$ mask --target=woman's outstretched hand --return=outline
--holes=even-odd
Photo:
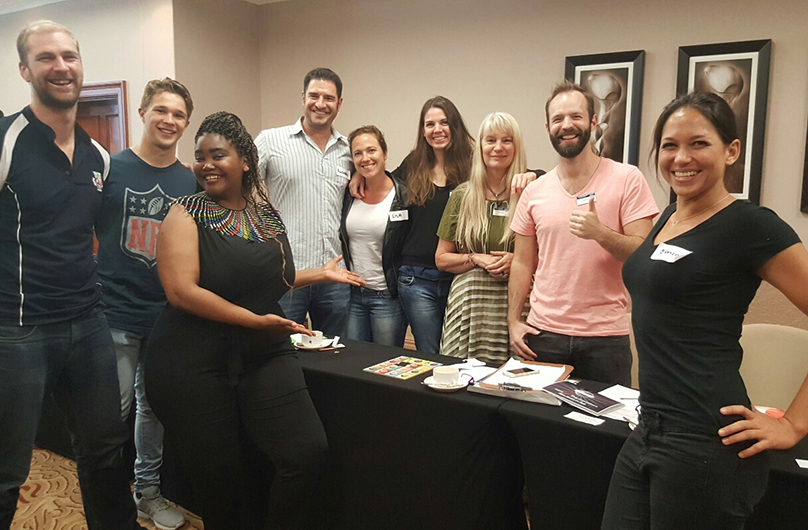
[[[353,272],[338,266],[339,262],[343,261],[343,256],[339,256],[327,262],[322,268],[322,271],[324,275],[324,281],[350,284],[356,286],[362,286],[366,285],[366,281]]]
[[[267,330],[280,333],[288,333],[290,334],[299,333],[312,336],[313,332],[304,326],[296,322],[274,314],[266,314],[259,317],[259,329]]]

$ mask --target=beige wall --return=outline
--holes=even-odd
[[[85,73],[85,83],[124,80],[128,82],[129,102],[130,142],[137,143],[142,133],[142,125],[137,114],[141,93],[146,82],[154,78],[174,75],[173,9],[171,0],[136,0],[128,1],[71,0],[57,4],[0,16],[0,80],[0,108],[7,114],[18,111],[30,101],[29,87],[19,75],[15,40],[20,30],[29,22],[41,19],[50,19],[69,27],[80,43]]]
[[[523,128],[530,167],[551,168],[556,159],[543,127],[543,103],[552,85],[563,77],[564,56],[639,49],[646,49],[646,70],[641,129],[640,167],[648,177],[660,206],[667,202],[667,191],[655,182],[647,163],[652,125],[661,108],[674,96],[678,46],[769,38],[774,40],[761,203],[773,208],[808,241],[808,219],[799,209],[808,108],[808,36],[802,24],[808,17],[808,3],[797,0],[680,1],[676,2],[579,0],[573,4],[544,0],[292,0],[259,7],[235,0],[71,0],[54,5],[0,16],[0,109],[13,113],[29,101],[28,87],[18,75],[14,37],[26,22],[47,17],[71,27],[82,45],[86,82],[126,79],[130,86],[130,139],[136,143],[142,130],[136,111],[143,84],[154,77],[175,76],[190,86],[197,106],[188,135],[181,143],[180,157],[190,161],[193,133],[204,116],[218,109],[239,113],[253,135],[261,128],[289,124],[301,115],[302,76],[314,66],[331,66],[345,81],[345,104],[336,125],[343,134],[362,124],[373,123],[385,131],[390,147],[390,167],[395,166],[414,144],[418,113],[423,100],[440,93],[457,103],[473,133],[486,113],[499,109],[513,114]],[[749,320],[787,323],[808,328],[808,319],[797,312],[774,289],[765,286],[751,308]]]
[[[455,101],[474,134],[486,113],[499,109],[513,114],[520,123],[526,141],[529,166],[550,169],[557,161],[544,129],[543,104],[553,84],[563,78],[565,56],[643,49],[647,52],[641,130],[640,167],[649,179],[660,207],[667,203],[667,189],[657,184],[647,163],[652,125],[664,105],[674,97],[678,46],[773,38],[768,117],[766,131],[761,204],[771,207],[808,241],[808,219],[799,210],[808,109],[808,37],[803,24],[808,18],[808,3],[797,0],[746,0],[724,1],[680,0],[676,2],[579,0],[573,3],[550,0],[413,0],[393,2],[382,0],[295,0],[262,7],[265,37],[262,42],[261,71],[263,125],[267,127],[288,124],[300,115],[301,78],[313,66],[327,66],[339,73],[345,84],[343,109],[335,125],[345,135],[356,126],[373,122],[385,132],[390,148],[389,165],[394,168],[414,144],[418,114],[424,100],[439,93]],[[780,322],[808,328],[808,319],[798,312],[774,289],[765,285],[750,311],[748,321]]]
[[[174,0],[174,32],[176,71],[176,78],[188,87],[194,100],[195,107],[191,125],[179,145],[179,157],[190,162],[193,158],[193,138],[198,127],[207,115],[220,110],[225,110],[238,114],[251,134],[256,135],[261,129],[261,101],[259,60],[261,27],[260,10],[258,6],[238,0]]]

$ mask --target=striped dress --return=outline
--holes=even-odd
[[[441,338],[440,353],[448,356],[464,358],[475,358],[492,364],[502,364],[514,353],[510,347],[507,321],[508,301],[508,280],[494,278],[481,268],[474,268],[467,272],[456,275],[450,290]],[[495,251],[513,251],[513,242],[503,246],[499,241],[505,229],[507,217],[493,214],[494,209],[507,208],[508,201],[487,201],[489,217],[489,237],[486,243],[481,242],[472,249],[466,249],[462,243],[456,240],[457,217],[465,186],[461,185],[452,194],[446,207],[437,235],[442,239],[455,242],[459,253],[473,252],[480,253]],[[529,309],[527,301],[521,318],[526,319]]]

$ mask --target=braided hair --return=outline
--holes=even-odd
[[[220,111],[206,117],[202,122],[195,136],[195,143],[203,134],[218,134],[230,142],[236,150],[238,155],[246,158],[248,169],[242,176],[242,194],[247,201],[253,203],[259,202],[271,206],[266,192],[258,174],[258,154],[254,141],[238,116],[228,112]]]

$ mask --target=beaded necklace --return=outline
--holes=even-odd
[[[214,202],[205,192],[179,198],[176,203],[182,205],[198,224],[226,235],[240,237],[246,240],[260,242],[265,242],[271,239],[276,239],[278,235],[286,232],[285,227],[277,212],[272,208],[266,205],[248,203],[247,207],[242,210],[230,210]]]

